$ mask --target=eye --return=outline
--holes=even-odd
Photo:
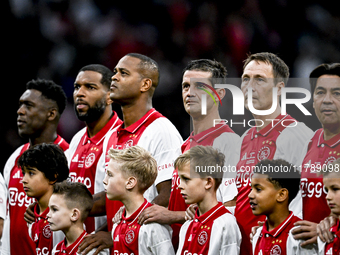
[[[75,84],[74,86],[74,90],[78,90],[80,87],[80,85],[79,84]]]

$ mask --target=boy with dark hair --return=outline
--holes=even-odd
[[[87,233],[84,229],[84,222],[92,208],[93,204],[93,199],[91,194],[84,184],[80,183],[74,183],[65,181],[60,183],[56,183],[53,188],[53,192],[49,201],[49,211],[47,215],[47,219],[50,225],[50,229],[53,231],[61,230],[65,235],[65,239],[55,246],[52,251],[52,255],[66,254],[69,255],[77,255],[78,247]],[[99,254],[103,255],[105,254],[109,254],[109,250],[102,250]],[[87,253],[89,254],[93,254],[94,250]]]
[[[68,177],[69,171],[66,158],[63,152],[58,145],[42,143],[32,147],[23,153],[18,162],[18,166],[22,169],[23,177],[22,182],[26,196],[35,198],[37,202],[34,207],[34,210],[36,221],[29,225],[29,235],[36,245],[36,254],[46,253],[51,251],[53,247],[53,241],[55,241],[53,237],[46,219],[49,210],[48,206],[49,200],[52,194],[54,183],[66,180]]]
[[[299,241],[295,240],[290,232],[294,225],[294,223],[301,219],[297,217],[289,210],[289,204],[299,191],[300,175],[298,170],[292,165],[286,161],[281,159],[275,160],[270,160],[266,159],[259,162],[254,168],[251,183],[251,191],[248,196],[250,200],[250,206],[253,214],[257,216],[264,214],[267,218],[263,226],[258,229],[253,239],[253,255],[290,254],[314,254],[312,249],[310,250],[304,249],[299,245]]]
[[[216,192],[221,182],[221,178],[214,178],[209,171],[205,171],[206,167],[216,166],[223,167],[225,156],[212,147],[198,145],[187,151],[177,158],[175,162],[175,168],[178,169],[180,180],[179,188],[184,199],[187,204],[192,204],[197,203],[198,207],[194,219],[189,221],[185,222],[181,228],[179,238],[179,245],[177,255],[190,254],[205,254],[209,255],[226,254],[240,254],[241,234],[234,216],[226,209],[222,203],[217,201]]]

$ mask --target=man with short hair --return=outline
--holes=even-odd
[[[32,203],[33,199],[26,196],[22,183],[23,173],[16,163],[18,158],[30,147],[37,144],[46,143],[53,143],[58,145],[65,151],[69,146],[67,142],[57,134],[57,128],[60,117],[66,106],[66,96],[61,86],[56,84],[50,80],[43,80],[39,79],[28,82],[26,86],[26,90],[19,99],[19,105],[17,122],[19,135],[24,138],[28,138],[29,142],[19,147],[9,158],[4,168],[4,175],[5,183],[8,189],[7,195],[8,205],[8,211],[4,226],[2,241],[1,254],[36,254],[35,245],[28,234],[28,228],[23,216],[26,210],[26,207]],[[20,245],[17,244],[20,239]]]
[[[258,225],[258,221],[265,221],[265,216],[254,216],[250,207],[248,195],[251,190],[251,178],[253,174],[252,169],[258,162],[264,159],[283,159],[295,165],[298,165],[299,159],[302,155],[302,149],[306,141],[308,141],[312,135],[312,130],[307,127],[304,123],[298,122],[288,114],[282,116],[279,100],[281,93],[281,89],[285,87],[289,76],[289,69],[282,59],[273,53],[263,52],[249,55],[244,64],[242,78],[241,89],[245,97],[245,107],[248,108],[248,100],[252,100],[252,104],[256,110],[269,110],[273,107],[274,111],[270,114],[265,115],[253,114],[255,120],[256,126],[249,129],[245,132],[241,138],[242,142],[240,154],[240,160],[237,166],[237,174],[236,183],[238,190],[235,213],[242,235],[241,254],[251,254],[251,245],[249,237],[252,227]],[[295,215],[301,217],[301,196],[298,194],[296,198],[290,205]],[[273,88],[277,88],[277,103],[273,106]],[[252,99],[248,95],[248,90],[252,91]]]

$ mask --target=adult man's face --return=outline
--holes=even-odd
[[[104,112],[106,107],[110,103],[108,100],[108,90],[101,82],[102,74],[94,71],[80,71],[77,76],[74,85],[74,91],[73,95],[75,112],[79,120],[84,121],[90,123],[99,119]]]
[[[140,90],[142,83],[143,79],[140,72],[139,64],[141,60],[137,58],[129,56],[124,56],[120,60],[116,66],[113,71],[115,73],[112,77],[110,98],[114,101],[121,104],[127,104],[132,102],[142,94]]]
[[[187,113],[193,117],[197,116],[201,116],[202,94],[207,94],[207,93],[200,88],[203,88],[214,94],[208,87],[202,84],[207,84],[210,86],[212,86],[210,79],[212,75],[208,72],[193,70],[189,70],[184,73],[182,83],[182,95],[184,107]],[[215,105],[211,97],[207,95],[207,107],[208,111]]]
[[[51,100],[44,97],[40,91],[33,89],[27,89],[22,95],[19,100],[19,107],[17,111],[18,116],[17,120],[18,132],[21,137],[25,137],[38,136],[46,127],[48,120],[50,109],[55,105]]]
[[[324,128],[336,125],[340,127],[340,77],[335,75],[321,75],[317,80],[316,87],[314,91],[313,98],[313,107],[315,110],[316,115]]]
[[[254,108],[258,110],[267,110],[271,108],[273,100],[272,93],[274,85],[274,78],[272,65],[267,63],[253,60],[246,66],[243,72],[242,79],[241,89],[245,97],[245,106],[248,111],[248,88],[252,88],[252,98],[251,98]],[[280,90],[277,94],[279,95]]]

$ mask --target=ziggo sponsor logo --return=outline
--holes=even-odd
[[[301,182],[300,186],[302,193],[302,197],[306,197],[306,196],[310,198],[314,196],[314,197],[319,198],[322,196],[322,193],[327,194],[324,188],[324,186],[322,182],[308,182],[308,179],[306,178],[301,178]]]
[[[24,206],[27,207],[35,201],[35,199],[33,198],[27,197],[26,193],[24,192],[18,192],[18,189],[14,187],[10,187],[12,188],[9,188],[9,194],[10,196],[9,203],[11,206],[15,206],[17,205],[20,207]]]
[[[184,253],[184,255],[204,255],[202,254],[196,253],[192,253],[187,250],[185,250]]]
[[[78,175],[74,172],[70,172],[69,174],[69,178],[70,177],[72,182],[76,182],[83,183],[88,189],[92,187],[91,179],[89,177],[85,177],[85,178],[80,176],[76,176]]]
[[[37,255],[49,255],[49,251],[48,247],[43,247],[45,248],[40,249],[42,248],[36,248],[36,251]]]
[[[114,255],[134,255],[134,253],[130,253],[130,254],[126,252],[123,253],[122,251],[121,254],[118,250],[114,250]]]

